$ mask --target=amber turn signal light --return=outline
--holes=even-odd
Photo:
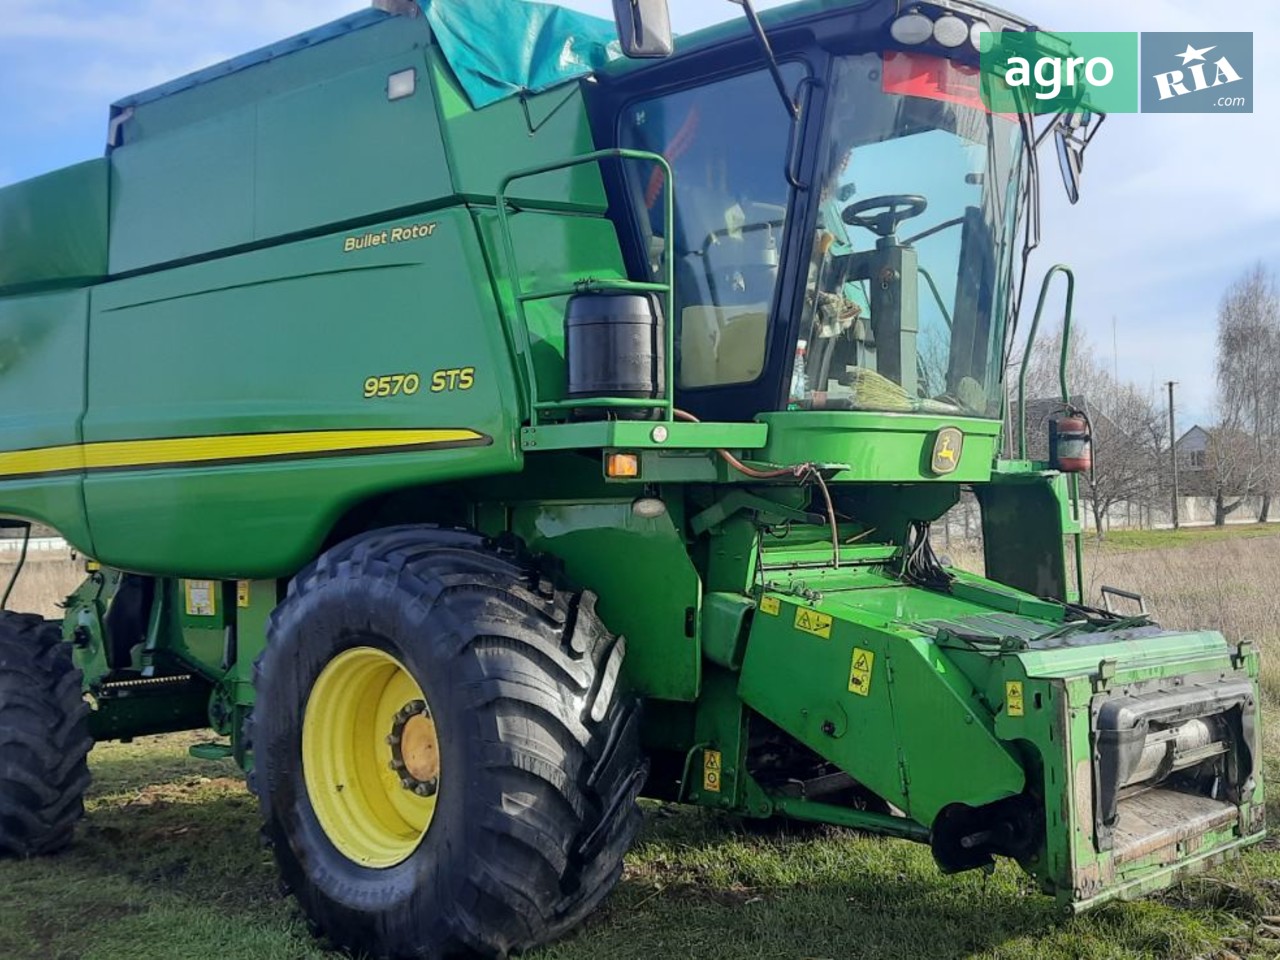
[[[606,475],[610,478],[634,478],[639,476],[639,458],[637,454],[631,453],[611,453],[606,455]]]

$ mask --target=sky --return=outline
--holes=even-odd
[[[1076,318],[1103,359],[1113,362],[1120,376],[1156,393],[1168,379],[1178,381],[1178,431],[1213,418],[1214,316],[1224,288],[1256,261],[1280,273],[1280,177],[1275,176],[1280,71],[1255,74],[1253,114],[1120,114],[1112,115],[1088,151],[1081,202],[1073,207],[1065,203],[1052,154],[1043,155],[1044,242],[1033,258],[1028,309],[1043,271],[1056,262],[1070,263],[1077,272]],[[0,186],[103,153],[108,105],[115,99],[358,10],[362,0],[0,0]],[[1280,5],[1271,0],[1239,0],[1229,5],[1192,0],[1004,0],[1000,3],[1048,29],[1071,31],[1252,31],[1256,65],[1274,62],[1280,35]],[[741,8],[724,0],[671,0],[673,24],[679,33],[741,15]],[[562,5],[609,17],[612,0],[562,0]],[[774,0],[756,0],[759,9],[780,5]]]

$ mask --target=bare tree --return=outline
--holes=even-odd
[[[1214,524],[1223,527],[1228,516],[1242,506],[1249,497],[1254,495],[1261,485],[1262,463],[1259,459],[1253,439],[1241,426],[1239,412],[1230,411],[1220,413],[1215,426],[1208,430],[1209,438],[1206,450],[1205,466],[1214,506]]]
[[[1218,309],[1217,360],[1218,419],[1212,430],[1207,459],[1214,491],[1215,523],[1220,525],[1250,495],[1261,495],[1260,521],[1266,521],[1279,478],[1270,466],[1272,458],[1268,455],[1280,434],[1280,303],[1273,275],[1259,263],[1248,270],[1227,289]]]
[[[1166,419],[1152,397],[1131,383],[1116,382],[1111,376],[1098,377],[1093,397],[1084,397],[1084,406],[1091,419],[1095,462],[1094,470],[1086,476],[1088,493],[1099,538],[1103,537],[1103,522],[1113,505],[1124,502],[1146,507],[1159,497],[1161,486],[1161,450],[1165,447]]]

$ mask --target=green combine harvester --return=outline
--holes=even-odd
[[[1098,116],[990,113],[980,97],[980,34],[1031,29],[1015,17],[967,0],[808,0],[671,40],[663,3],[619,0],[616,25],[516,0],[380,0],[372,9],[114,104],[106,156],[0,190],[0,509],[10,526],[50,525],[90,561],[61,621],[0,613],[0,850],[19,857],[56,851],[73,837],[93,742],[211,727],[199,757],[232,756],[248,773],[281,874],[315,928],[340,947],[381,957],[505,956],[567,933],[610,893],[640,824],[640,795],[764,818],[835,824],[926,843],[946,873],[1013,859],[1067,909],[1146,894],[1219,862],[1264,835],[1257,652],[1253,647],[1088,605],[1082,586],[1076,472],[1088,465],[1088,428],[1063,401],[1046,462],[1031,461],[1005,386],[1028,254],[1039,238],[1037,146],[1055,138],[1071,198]],[[971,489],[982,509],[986,576],[955,570],[933,552],[929,527]]]

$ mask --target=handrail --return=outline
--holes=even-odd
[[[1026,432],[1025,389],[1028,364],[1052,278],[1058,272],[1066,278],[1066,286],[1059,368],[1059,382],[1062,404],[1067,407],[1070,403],[1070,393],[1067,379],[1075,282],[1074,272],[1064,264],[1056,264],[1047,271],[1043,280],[1036,308],[1024,351],[1019,378],[1018,398],[1019,458],[1026,460]],[[1079,474],[1071,473],[1068,479],[1069,494],[1073,520],[1077,530],[1070,535],[1073,542],[1077,600],[1084,603],[1083,538],[1079,489]]]
[[[1067,281],[1059,373],[1063,404],[1071,402],[1067,382],[1067,367],[1069,356],[1070,337],[1074,295],[1075,279],[1073,271],[1065,264],[1056,264],[1047,271],[1043,280],[1031,327],[1027,338],[1019,375],[1018,396],[1018,458],[1025,460],[1027,456],[1026,431],[1025,391],[1028,365],[1052,278],[1057,273],[1062,273]]]
[[[516,347],[523,356],[530,403],[530,421],[533,426],[539,425],[539,413],[581,407],[638,407],[661,408],[666,422],[674,422],[674,261],[669,252],[674,230],[674,172],[664,156],[652,152],[620,148],[595,151],[565,160],[523,169],[509,174],[502,180],[496,197],[498,217],[508,264],[512,274],[512,289],[518,326]],[[668,246],[664,256],[663,283],[586,279],[568,288],[562,287],[547,291],[529,292],[524,289],[518,267],[508,208],[517,205],[508,199],[508,188],[516,181],[603,160],[637,160],[652,161],[660,166],[666,178],[664,194],[664,233]],[[650,401],[621,398],[601,398],[590,402],[540,401],[525,304],[529,302],[560,297],[591,290],[611,290],[658,293],[662,299],[664,312],[663,320],[665,343],[664,366],[664,397]]]
[[[948,310],[936,284],[929,272],[922,266],[918,266],[917,271],[926,281],[934,297],[936,303],[949,330],[952,330],[954,326],[952,318]]]

